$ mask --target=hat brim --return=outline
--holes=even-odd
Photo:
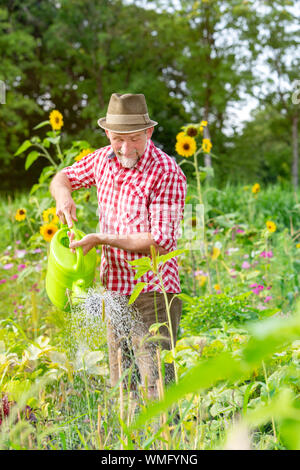
[[[155,126],[158,124],[156,121],[152,121],[152,119],[149,123],[145,124],[136,125],[120,124],[107,124],[106,122],[106,118],[100,118],[97,122],[100,127],[106,130],[110,130],[114,132],[121,133],[131,133],[141,131]]]

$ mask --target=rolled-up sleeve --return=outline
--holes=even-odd
[[[71,184],[72,190],[76,190],[83,187],[88,188],[96,185],[94,167],[96,152],[94,152],[84,157],[80,160],[76,162],[71,166],[65,167],[62,171],[68,178]]]
[[[176,248],[176,242],[180,233],[180,223],[183,217],[186,192],[186,179],[183,173],[172,172],[163,175],[160,182],[153,191],[149,208],[149,215],[151,230],[151,234],[155,242],[160,246],[166,250],[171,251]]]

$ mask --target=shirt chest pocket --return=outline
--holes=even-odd
[[[143,190],[139,187],[132,188],[132,185],[131,185],[129,198],[127,198],[123,213],[121,216],[124,223],[133,226],[143,226],[143,230],[146,230],[148,227],[148,217],[147,196]]]

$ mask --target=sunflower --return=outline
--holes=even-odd
[[[195,137],[194,138],[198,136],[199,132],[199,128],[196,126],[191,124],[191,125],[186,126],[185,131],[186,135],[187,135],[191,137]]]
[[[76,161],[78,161],[82,159],[84,157],[92,152],[93,151],[89,148],[87,149],[82,150],[78,156],[76,157],[75,158]]]
[[[26,209],[22,208],[20,209],[18,209],[15,215],[15,219],[18,221],[23,221],[26,217]]]
[[[53,130],[60,130],[64,123],[63,122],[63,118],[62,114],[58,111],[57,110],[53,110],[50,114],[49,119],[50,119],[50,123]]]
[[[186,137],[186,133],[182,131],[183,132],[179,132],[176,136],[176,140],[178,141],[185,137]]]
[[[213,286],[216,291],[220,291],[221,289],[219,284],[214,284],[214,286]]]
[[[220,249],[218,247],[214,246],[211,254],[212,260],[216,260],[219,256],[221,253]]]
[[[45,241],[50,242],[52,238],[58,229],[58,228],[55,224],[51,223],[47,224],[44,224],[44,225],[40,227],[40,232],[43,237]]]
[[[53,224],[57,224],[59,221],[59,219],[57,215],[56,214],[56,209],[57,208],[53,207],[48,209],[44,211],[43,212],[43,220],[46,222],[52,222]],[[50,219],[49,221],[49,217],[50,215]]]
[[[203,128],[207,126],[207,121],[201,121],[199,126],[199,130],[202,135],[203,132]]]
[[[260,190],[260,185],[261,184],[257,183],[253,185],[252,188],[252,192],[253,194],[257,194]]]
[[[271,221],[267,221],[266,224],[268,231],[271,232],[271,233],[276,231],[276,227],[277,228],[275,223]]]
[[[296,246],[296,248],[300,248],[300,243],[297,243]]]
[[[177,141],[175,148],[177,153],[180,155],[184,157],[189,157],[193,155],[195,153],[196,149],[196,142],[194,138],[192,137],[186,136]]]
[[[205,138],[204,140],[203,138],[202,144],[202,148],[205,154],[206,153],[210,153],[211,147],[212,149],[212,144],[210,140]]]

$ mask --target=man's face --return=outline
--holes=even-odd
[[[126,134],[116,133],[112,131],[105,131],[108,138],[109,139],[115,154],[117,157],[121,165],[126,168],[133,168],[139,159],[143,154],[146,148],[147,142],[151,137],[153,131],[153,127],[142,131]]]

